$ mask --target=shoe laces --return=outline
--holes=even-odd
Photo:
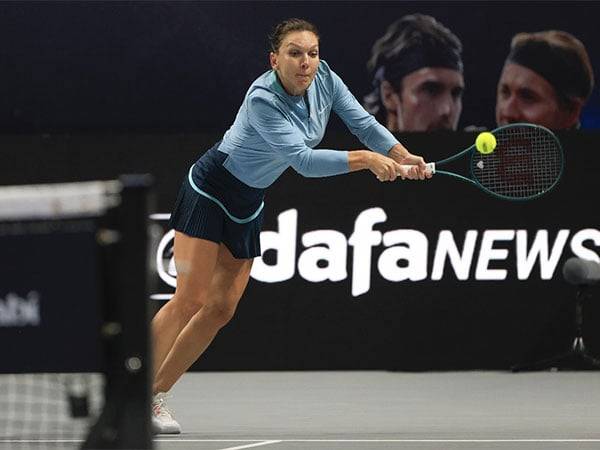
[[[166,405],[166,401],[168,397],[167,395],[160,393],[154,396],[152,404],[152,410],[155,416],[172,418],[173,413]]]

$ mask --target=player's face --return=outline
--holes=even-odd
[[[462,96],[464,89],[464,81],[463,76],[460,72],[446,68],[424,67],[405,76],[402,80],[402,88],[398,95],[396,106],[397,121],[398,131],[421,131],[444,130],[456,130],[462,109]]]
[[[553,129],[562,129],[572,127],[578,119],[578,114],[574,115],[571,111],[566,111],[561,108],[554,88],[547,80],[535,72],[521,65],[513,63],[507,63],[504,67],[497,88],[496,119],[497,125],[505,125],[510,123],[525,122],[533,123]]]
[[[285,35],[277,52],[270,52],[270,58],[271,66],[276,72],[287,93],[291,95],[303,95],[312,82],[317,72],[320,59],[319,58],[318,38],[315,34],[309,31],[295,31]]]

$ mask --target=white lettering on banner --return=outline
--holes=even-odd
[[[600,257],[594,252],[583,246],[583,241],[592,240],[595,246],[600,246],[600,231],[596,229],[584,229],[576,233],[571,240],[571,251],[577,256],[584,259],[591,260],[600,263]]]
[[[527,230],[518,230],[516,234],[517,275],[519,280],[524,280],[528,279],[536,261],[540,262],[541,279],[550,279],[555,270],[561,256],[569,235],[569,230],[560,230],[549,255],[548,247],[549,239],[547,230],[540,230],[537,232],[529,252],[527,250],[528,246],[527,237]]]
[[[374,228],[388,219],[383,208],[375,207],[360,212],[355,220],[353,231],[349,238],[338,230],[311,230],[298,237],[298,212],[295,208],[284,211],[277,216],[277,230],[261,232],[261,244],[263,255],[276,256],[272,265],[260,257],[255,259],[250,275],[257,281],[268,283],[282,282],[295,277],[297,263],[299,277],[313,283],[342,281],[348,278],[348,250],[352,246],[351,295],[357,297],[369,291],[371,286],[372,268],[375,263],[381,277],[392,282],[425,280],[429,276],[432,281],[437,281],[453,272],[458,280],[506,280],[509,269],[515,267],[518,280],[526,280],[536,275],[545,280],[553,279],[570,237],[570,250],[575,256],[600,262],[600,258],[593,247],[600,247],[600,230],[592,228],[573,231],[561,228],[553,238],[547,229],[533,230],[511,229],[468,230],[460,237],[450,230],[440,230],[436,242],[431,241],[422,231],[411,229],[380,231]],[[156,258],[158,274],[169,286],[176,287],[176,275],[171,248],[174,232],[170,229],[159,243]],[[433,253],[432,271],[428,274],[429,253]],[[536,263],[539,267],[539,274],[533,274]],[[298,238],[305,249],[298,250]],[[374,247],[382,247],[378,251],[374,253]],[[460,249],[457,240],[464,243]]]
[[[466,233],[465,242],[463,248],[462,255],[458,250],[452,232],[448,230],[442,230],[439,234],[437,246],[434,257],[433,267],[431,277],[432,280],[440,280],[443,275],[446,256],[449,257],[451,265],[458,280],[468,280],[472,260],[475,248],[478,232],[475,230],[468,230]]]
[[[267,265],[261,257],[254,260],[251,274],[260,274],[259,277],[253,276],[261,281],[272,283],[285,281],[292,278],[295,272],[296,239],[297,231],[298,214],[296,209],[292,209],[281,213],[278,217],[278,224],[279,232],[271,231],[262,231],[260,237],[261,249],[263,253],[274,249],[277,253],[277,263],[274,265]]]
[[[5,299],[0,298],[0,327],[12,327],[35,326],[39,326],[41,321],[40,314],[39,293],[35,291],[30,291],[25,298],[21,297],[16,294],[11,292],[7,294]]]
[[[354,230],[349,240],[349,244],[354,247],[353,261],[352,292],[352,296],[358,296],[368,291],[370,287],[371,267],[371,248],[381,244],[382,238],[382,233],[372,229],[373,225],[387,220],[387,214],[380,208],[371,208],[360,213],[355,221]]]
[[[301,277],[312,282],[321,282],[326,280],[333,281],[340,281],[347,278],[347,270],[346,266],[347,258],[347,240],[343,233],[332,230],[320,230],[306,233],[302,237],[302,242],[305,247],[310,247],[301,254],[298,263],[298,270]],[[327,261],[327,267],[321,267],[318,266],[318,261]],[[324,246],[315,246],[318,244],[327,244]]]
[[[163,237],[159,243],[156,254],[156,266],[159,277],[167,284],[172,287],[176,287],[176,273],[174,260],[173,256],[172,245],[175,235],[175,231],[171,228]]]
[[[428,241],[426,235],[419,231],[418,230],[406,230],[397,230],[386,232],[383,237],[383,242],[386,247],[392,247],[385,250],[381,255],[378,261],[378,268],[380,273],[386,280],[396,282],[407,280],[414,281],[419,281],[427,278],[427,263]],[[403,260],[407,262],[406,267],[399,267],[398,262]]]
[[[502,280],[506,278],[507,271],[504,269],[489,269],[489,263],[493,260],[505,260],[508,255],[508,249],[495,249],[494,246],[495,241],[512,240],[515,234],[514,230],[488,230],[484,231],[476,269],[475,279],[480,280]]]

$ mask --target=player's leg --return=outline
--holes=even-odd
[[[177,273],[177,285],[175,295],[156,314],[152,322],[154,369],[155,375],[170,351],[177,337],[185,326],[200,309],[206,300],[219,253],[219,243],[191,237],[176,231],[174,243],[174,255]]]
[[[176,268],[178,273],[176,293],[170,301],[160,309],[153,320],[152,325],[154,354],[155,378],[165,358],[171,350],[177,337],[195,314],[202,308],[206,301],[218,258],[219,250],[219,244],[211,241],[191,237],[176,231],[175,234],[174,253]],[[166,393],[154,390],[152,405],[152,421],[154,432],[159,433],[177,434],[181,432],[181,428],[166,405]]]
[[[204,306],[196,313],[177,337],[172,348],[157,373],[155,379],[154,392],[167,392],[181,376],[198,358],[210,344],[216,334],[232,317],[248,282],[253,260],[249,259],[236,259],[225,245],[221,244],[219,248],[218,258]]]

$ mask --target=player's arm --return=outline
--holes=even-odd
[[[369,169],[382,181],[393,181],[401,171],[397,164],[390,158],[380,155],[373,157],[372,152],[362,150],[350,151],[344,151],[329,149],[312,149],[305,144],[302,135],[286,116],[285,111],[283,111],[269,99],[261,96],[254,96],[249,99],[248,110],[248,116],[249,122],[270,147],[274,149],[279,155],[287,160],[292,168],[302,175],[308,177],[321,177],[335,175],[363,169]]]
[[[286,160],[292,168],[302,175],[308,177],[319,177],[330,176],[349,172],[347,152],[331,150],[324,150],[314,151],[304,143],[303,137],[299,130],[293,125],[286,112],[270,98],[262,95],[254,95],[249,97],[247,107],[249,123],[268,145],[272,149],[282,158]]]
[[[415,167],[406,165],[402,166],[396,162],[391,158],[369,150],[355,150],[349,152],[349,161],[350,171],[356,171],[364,169],[368,169],[381,181],[393,181],[398,177],[412,179],[418,179],[419,175]]]
[[[422,157],[410,153],[391,133],[363,108],[337,74],[331,71],[333,86],[333,109],[355,135],[369,148],[392,159],[403,166],[416,165],[415,169],[409,168],[398,169],[402,178],[416,178],[423,179],[432,175],[426,173],[426,166]]]
[[[391,148],[399,143],[397,139],[382,125],[370,114],[363,108],[336,73],[330,70],[331,80],[332,98],[332,109],[341,119],[352,133],[364,144],[370,149],[387,157]]]

